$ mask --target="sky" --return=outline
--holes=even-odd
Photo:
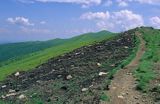
[[[48,40],[56,38],[69,38],[81,34],[89,32],[96,32],[102,30],[107,30],[113,32],[120,32],[141,26],[151,26],[155,28],[160,28],[160,0],[1,0],[0,3],[0,43],[20,42],[27,41]]]

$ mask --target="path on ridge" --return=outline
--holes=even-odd
[[[145,52],[145,42],[142,37],[140,33],[137,32],[136,34],[138,37],[140,41],[139,49],[138,50],[135,57],[131,62],[131,63],[126,66],[122,69],[117,72],[114,76],[114,78],[111,82],[111,86],[110,84],[109,89],[111,90],[107,91],[107,94],[110,98],[109,97],[110,101],[108,102],[103,102],[100,104],[152,104],[151,100],[143,96],[141,92],[140,92],[135,89],[136,87],[136,80],[132,74],[133,71],[137,68],[141,58]]]

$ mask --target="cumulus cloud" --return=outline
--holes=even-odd
[[[22,17],[17,17],[13,18],[9,18],[6,20],[10,23],[24,26],[33,26],[34,24],[30,22],[28,18]]]
[[[112,16],[112,20],[114,20],[116,25],[121,26],[122,30],[126,30],[137,27],[138,26],[142,26],[143,24],[143,19],[141,15],[133,13],[132,11],[126,10],[122,10],[118,12],[114,12]]]
[[[160,28],[160,17],[156,16],[155,17],[151,17],[150,20],[151,25],[155,27],[156,28]]]
[[[80,18],[82,19],[93,20],[97,19],[104,20],[102,19],[107,19],[111,16],[110,15],[108,11],[106,12],[94,12],[96,13],[92,12],[89,12],[82,14]]]
[[[136,27],[144,25],[143,24],[143,17],[141,15],[133,13],[132,11],[126,10],[122,10],[117,12],[113,12],[109,13],[107,10],[107,12],[103,12],[89,13],[82,14],[81,18],[84,17],[82,18],[88,20],[92,21],[91,20],[95,21],[98,28],[103,29],[107,29],[111,31],[119,31],[131,29]],[[104,16],[104,14],[109,14],[106,16]],[[100,13],[101,15],[98,14]],[[103,17],[102,15],[103,13]]]
[[[123,7],[127,7],[128,5],[128,3],[126,1],[122,0],[117,0],[118,4],[118,6]]]

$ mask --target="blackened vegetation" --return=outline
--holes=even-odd
[[[135,46],[135,41],[136,41],[134,33],[125,32],[117,36],[113,39],[109,41],[104,41],[97,43],[93,45],[87,46],[82,47],[64,55],[51,59],[47,62],[39,66],[33,70],[28,72],[20,72],[20,76],[15,76],[14,74],[10,76],[4,81],[0,83],[0,94],[2,95],[1,100],[8,102],[13,102],[18,104],[22,104],[25,102],[29,102],[35,104],[39,102],[47,104],[47,103],[56,104],[56,103],[61,104],[76,104],[80,103],[89,104],[98,104],[100,100],[101,92],[108,89],[107,87],[109,83],[109,75],[107,74],[103,75],[99,75],[100,72],[104,72],[106,73],[110,71],[119,65],[125,59],[131,54],[132,50]],[[8,94],[13,93],[14,91],[15,95],[11,96],[5,96]],[[22,94],[24,94],[23,99],[17,98]]]

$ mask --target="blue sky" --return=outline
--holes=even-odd
[[[160,0],[2,0],[0,3],[0,43],[15,42],[27,41],[40,40],[45,40],[57,38],[67,38],[88,32],[93,32],[102,30],[106,30],[114,32],[118,32],[123,31],[140,26],[152,26],[156,28],[160,28]]]

